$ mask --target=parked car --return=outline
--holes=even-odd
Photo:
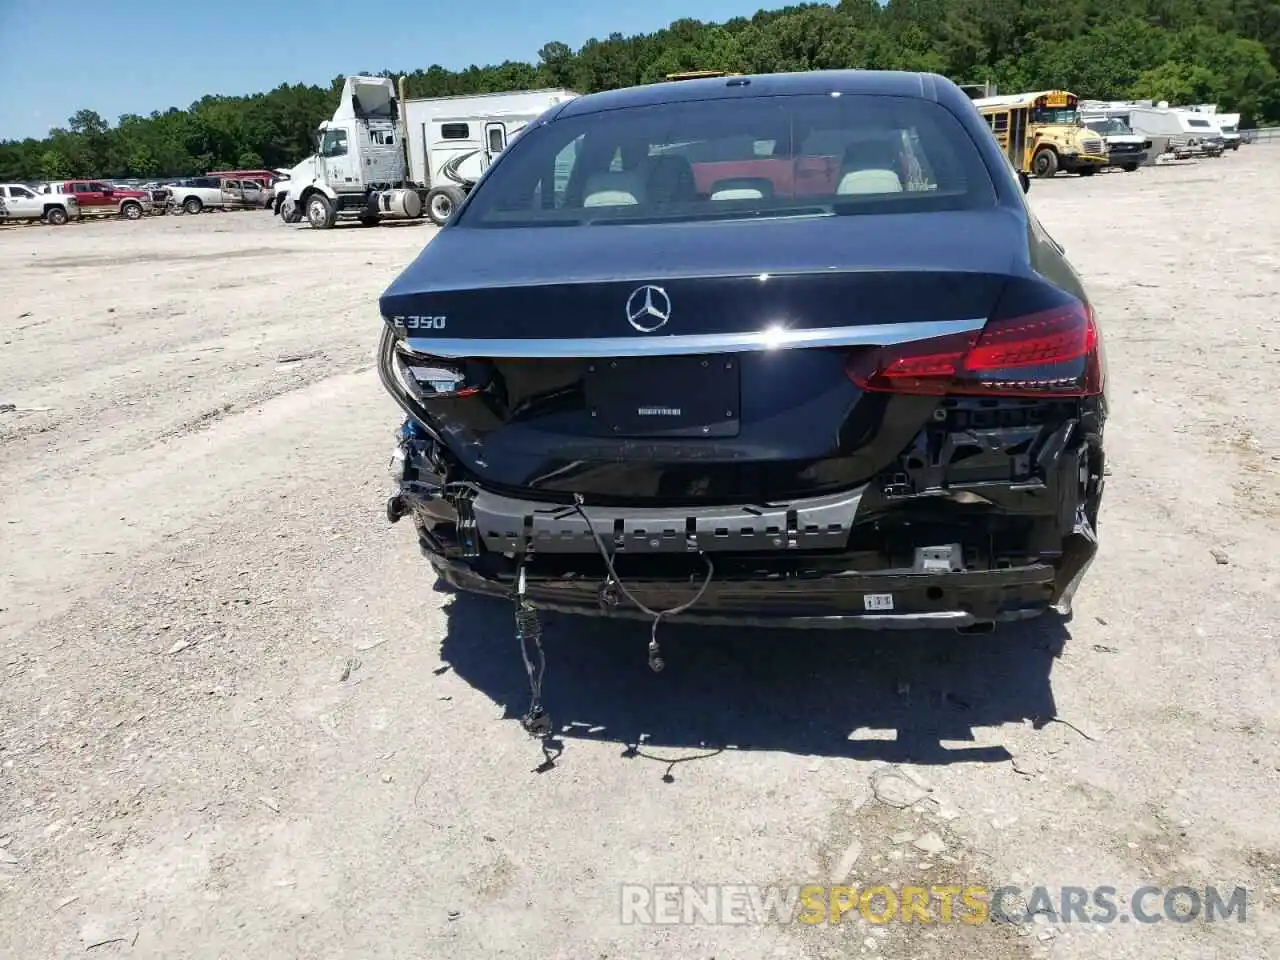
[[[261,169],[255,170],[236,170],[210,171],[206,176],[235,180],[251,180],[257,183],[265,189],[269,189],[280,179],[281,175],[278,171]]]
[[[195,177],[175,181],[167,185],[170,195],[170,208],[179,210],[188,214],[198,214],[207,208],[220,209],[223,205],[221,177]]]
[[[170,200],[170,191],[165,187],[157,183],[149,183],[139,186],[137,189],[149,195],[153,204],[153,213],[162,215],[167,213]]]
[[[182,179],[168,185],[170,193],[170,208],[190,214],[196,214],[208,209],[224,210],[251,207],[267,207],[269,198],[265,196],[266,187],[252,179],[233,179],[211,176]]]
[[[263,209],[270,207],[270,194],[263,184],[251,179],[242,180],[224,179],[221,186],[221,201],[224,209],[242,209],[246,208]]]
[[[143,191],[131,189],[119,189],[104,181],[81,180],[70,180],[48,184],[48,193],[74,197],[83,216],[119,216],[132,220],[138,220],[145,214],[154,212],[154,203],[151,195]]]
[[[1152,145],[1151,141],[1134,133],[1121,119],[1113,117],[1085,117],[1082,122],[1090,129],[1102,136],[1105,142],[1110,166],[1118,167],[1127,172],[1133,172],[1147,162]]]
[[[970,99],[945,77],[898,72],[820,71],[662,83],[579,97],[553,109],[509,146],[438,234],[381,295],[380,379],[406,415],[392,465],[398,488],[387,504],[388,519],[412,518],[421,550],[449,586],[570,613],[643,618],[683,605],[679,621],[762,625],[992,628],[995,623],[1066,611],[1093,557],[1104,482],[1105,362],[1099,325],[1084,284],[1023,197],[1031,181],[1013,170]]]
[[[51,194],[42,194],[23,184],[0,184],[0,198],[4,203],[4,218],[8,220],[41,220],[52,225],[62,225],[81,216],[79,205],[73,195]]]

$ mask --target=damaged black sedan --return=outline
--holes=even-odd
[[[1028,208],[1022,183],[965,94],[940,76],[889,72],[833,71],[664,83],[582,97],[550,110],[501,153],[450,222],[383,294],[380,374],[406,415],[392,467],[399,490],[386,505],[390,519],[412,518],[423,553],[451,586],[563,612],[748,625],[991,628],[994,623],[1066,610],[1093,555],[1104,471],[1105,363],[1098,324],[1080,279]]]

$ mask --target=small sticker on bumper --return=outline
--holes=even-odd
[[[864,596],[864,609],[868,611],[888,611],[894,609],[893,594],[869,594]]]

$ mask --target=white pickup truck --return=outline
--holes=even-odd
[[[166,189],[170,191],[169,204],[172,211],[196,215],[206,209],[218,209],[222,210],[264,208],[268,206],[268,194],[261,184],[251,179],[239,179],[209,176],[185,179],[165,184]]]
[[[4,208],[0,218],[7,220],[41,220],[52,225],[61,225],[71,220],[81,218],[82,213],[74,196],[67,194],[39,194],[24,184],[0,184],[0,208]]]

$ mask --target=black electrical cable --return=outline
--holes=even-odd
[[[652,610],[636,598],[628,589],[616,572],[610,553],[596,531],[590,517],[585,510],[583,496],[574,493],[574,508],[585,522],[596,544],[612,580],[627,599],[644,613],[653,618],[649,648],[650,666],[656,672],[662,670],[665,664],[660,655],[660,650],[657,640],[657,630],[663,619],[673,617],[689,609],[699,602],[710,585],[714,574],[714,564],[704,551],[697,551],[707,565],[707,573],[704,582],[692,599],[685,603],[663,611]]]

